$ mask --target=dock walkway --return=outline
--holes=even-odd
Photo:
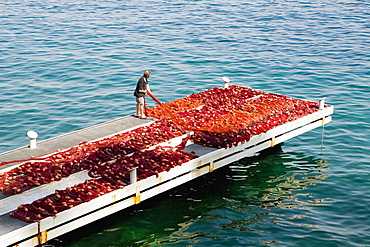
[[[154,121],[149,119],[139,119],[132,116],[124,116],[117,119],[79,130],[38,142],[37,144],[37,148],[31,149],[27,146],[23,147],[0,154],[0,162],[27,159],[33,156],[41,156],[63,149],[69,148],[77,145],[82,142],[91,141],[129,130]],[[30,224],[10,217],[9,212],[15,210],[19,203],[29,203],[40,197],[32,190],[18,195],[5,195],[0,192],[0,220],[1,224],[0,231],[0,236],[4,235],[18,229]],[[80,172],[53,184],[53,186],[48,185],[43,187],[43,193],[53,193],[56,189],[65,188],[65,186],[71,186],[76,183],[83,181],[89,178],[86,172]],[[11,163],[0,167],[0,171],[10,169],[18,163]]]
[[[5,195],[0,192],[0,242],[5,246],[29,247],[44,243],[49,240],[136,204],[204,175],[238,160],[244,157],[252,155],[260,151],[276,145],[294,137],[329,123],[334,110],[333,106],[327,105],[318,111],[295,120],[278,126],[263,133],[254,136],[248,141],[229,148],[216,148],[204,147],[188,141],[185,152],[195,152],[199,157],[191,160],[181,165],[139,181],[133,182],[122,189],[118,189],[87,202],[83,203],[68,210],[63,211],[52,217],[47,217],[37,223],[27,223],[12,217],[8,214],[15,210],[21,204],[28,203],[51,193],[56,189],[62,189],[88,179],[87,171],[82,171],[56,182],[39,186],[17,195]],[[24,147],[0,154],[0,162],[6,161],[26,159],[32,156],[42,156],[77,145],[82,142],[98,140],[149,124],[154,120],[144,120],[129,116],[121,118],[39,142],[36,149]],[[7,171],[18,164],[13,163],[0,167],[0,172]],[[171,142],[176,143],[178,138],[174,138]]]
[[[37,149],[31,149],[27,146],[23,147],[0,154],[0,162],[5,162],[14,160],[18,160],[27,159],[33,156],[40,156],[54,152],[58,150],[65,149],[70,147],[75,146],[82,142],[95,140],[114,134],[132,129],[149,122],[151,122],[154,120],[146,119],[139,119],[132,116],[127,116],[93,126],[89,127],[52,138],[45,140],[37,142]],[[12,163],[0,167],[0,172],[2,169],[15,165]]]

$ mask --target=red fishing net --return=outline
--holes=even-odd
[[[152,117],[160,119],[149,125],[92,142],[85,142],[71,148],[51,154],[43,158],[33,158],[7,172],[0,174],[0,190],[5,194],[18,194],[37,186],[59,180],[79,171],[87,170],[92,179],[65,189],[35,201],[30,204],[22,205],[10,215],[19,219],[29,222],[34,222],[93,199],[129,184],[129,169],[137,166],[139,179],[144,179],[149,176],[154,175],[197,157],[183,151],[187,138],[177,147],[157,147],[151,150],[142,150],[160,143],[181,136],[187,131],[192,131],[191,140],[195,143],[210,147],[221,148],[230,147],[250,140],[252,136],[261,134],[279,125],[295,120],[318,110],[318,104],[314,102],[304,101],[281,95],[269,93],[238,86],[231,86],[227,88],[215,88],[167,103],[162,103],[149,92],[148,94],[159,104],[155,107],[147,109],[147,114]]]
[[[147,112],[149,116],[156,118],[164,118],[169,119],[187,130],[196,132],[192,138],[195,142],[206,146],[219,147],[224,147],[236,144],[240,142],[249,140],[250,136],[265,132],[276,126],[298,118],[318,110],[318,104],[314,102],[304,101],[281,95],[263,92],[249,88],[237,86],[231,86],[227,88],[215,88],[197,94],[193,94],[185,98],[158,105],[153,108],[149,108]]]

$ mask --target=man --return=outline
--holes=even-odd
[[[141,119],[146,119],[147,117],[146,118],[144,110],[145,100],[145,94],[148,92],[150,92],[150,89],[148,83],[148,79],[150,76],[152,71],[146,70],[143,75],[138,81],[134,94],[134,95],[136,98],[136,112],[135,117],[139,117]]]

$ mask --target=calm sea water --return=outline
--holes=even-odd
[[[28,144],[26,132],[33,129],[39,133],[39,141],[134,113],[135,103],[132,95],[135,84],[145,69],[149,69],[153,72],[150,82],[153,93],[163,101],[169,101],[222,84],[220,77],[228,76],[234,84],[241,85],[315,101],[322,97],[327,97],[327,103],[335,106],[334,121],[326,126],[323,150],[321,155],[321,128],[287,141],[281,146],[253,157],[243,159],[228,167],[103,220],[52,241],[52,246],[262,246],[370,246],[370,150],[369,146],[370,122],[370,2],[366,0],[272,1],[264,0],[236,0],[230,1],[182,0],[158,1],[79,0],[73,1],[5,0],[0,2],[1,13],[0,22],[0,153]]]

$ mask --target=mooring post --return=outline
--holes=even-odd
[[[130,174],[130,183],[132,184],[137,182],[137,167],[134,168],[129,170]]]
[[[228,88],[230,80],[228,77],[222,77],[221,79],[223,80],[224,84],[223,88],[224,86],[224,88]]]
[[[319,99],[319,108],[320,110],[324,109],[325,105],[325,101],[326,97],[322,97],[324,98]]]
[[[38,136],[38,134],[34,131],[30,130],[32,131],[28,131],[27,134],[28,138],[29,136],[30,143],[29,148],[34,149],[36,148],[36,139]]]
[[[321,145],[321,156],[323,153],[324,137],[324,133],[325,119],[325,115],[322,120],[322,130]],[[325,105],[325,101],[326,97],[322,97],[324,98],[319,99],[319,110],[324,110]]]

